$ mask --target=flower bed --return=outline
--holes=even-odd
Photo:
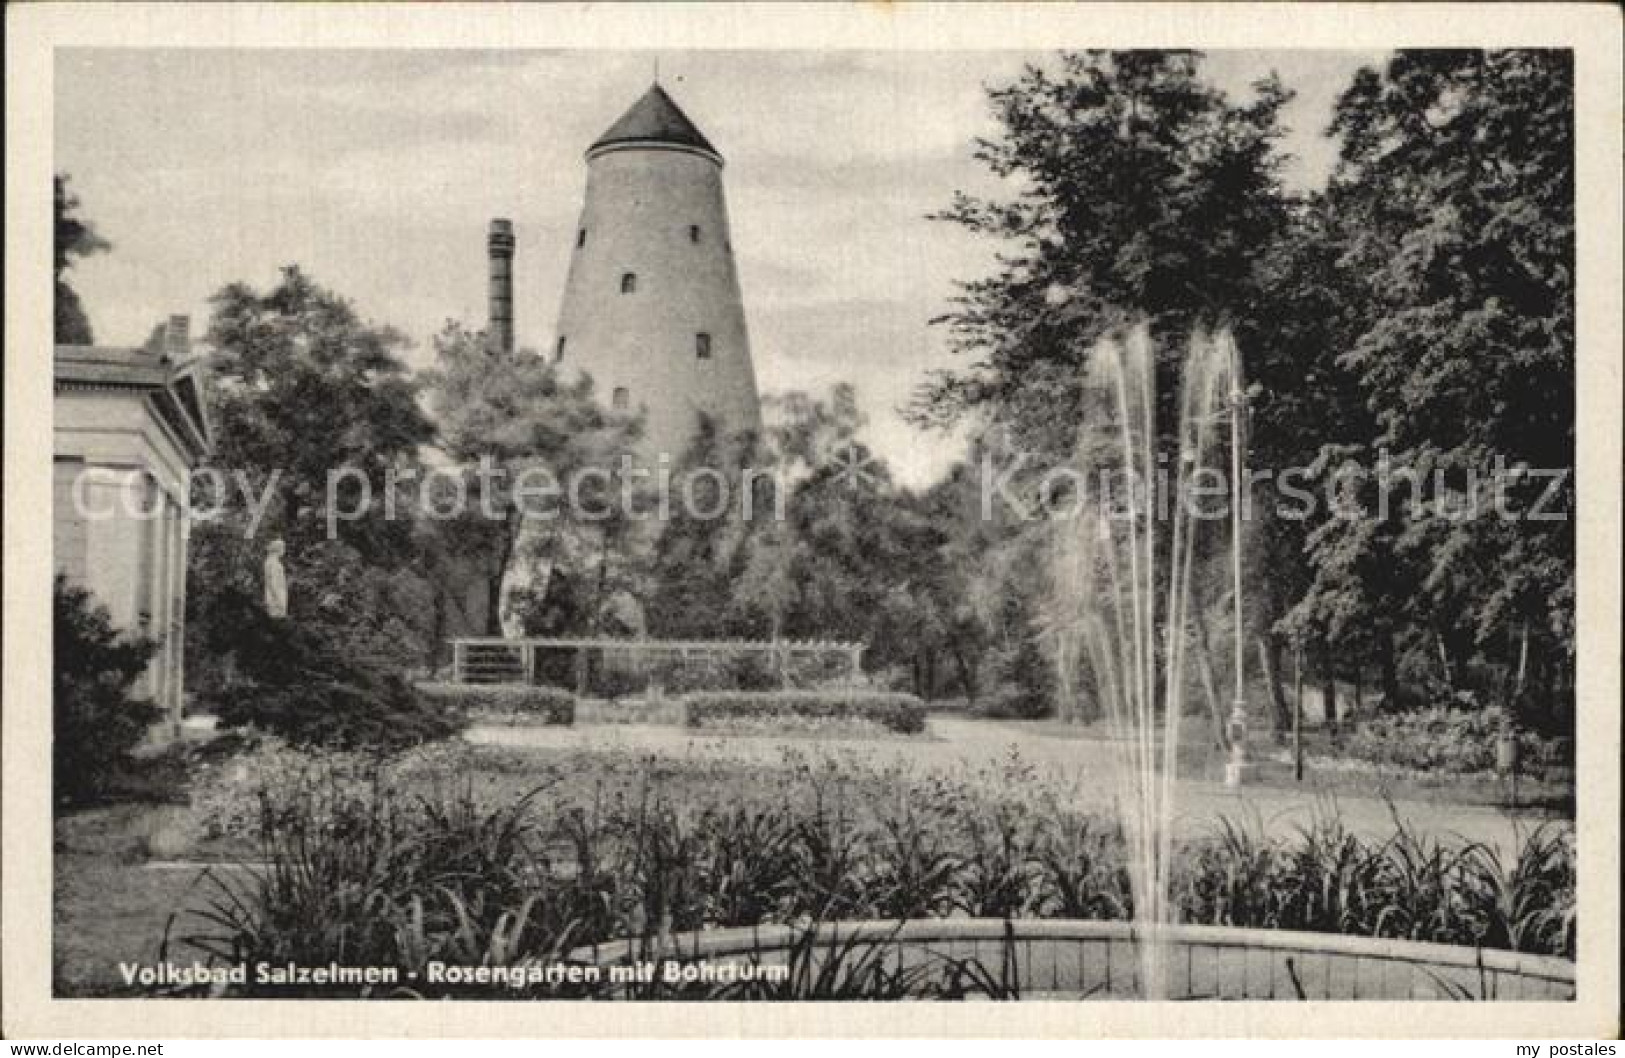
[[[181,916],[172,938],[207,951],[321,964],[339,956],[415,972],[438,950],[472,966],[557,962],[582,947],[657,936],[865,920],[935,922],[907,929],[952,933],[966,919],[1126,922],[1134,911],[1123,834],[1112,820],[1080,810],[1068,789],[1036,778],[1019,760],[945,772],[867,766],[850,751],[789,751],[781,767],[580,749],[541,756],[450,743],[386,761],[269,747],[256,769],[224,762],[217,818],[239,817],[255,871],[216,874],[202,891],[216,917]],[[1572,957],[1578,931],[1573,836],[1565,827],[1540,827],[1506,850],[1418,832],[1398,823],[1392,835],[1356,836],[1330,811],[1303,828],[1270,833],[1255,821],[1178,839],[1170,894],[1182,925],[1340,935]],[[897,981],[860,978],[848,989],[790,997],[881,998]],[[932,979],[948,996],[965,986],[951,966]]]
[[[925,710],[919,699],[909,694],[851,689],[831,689],[810,691],[746,692],[715,692],[690,695],[685,701],[685,723],[692,728],[727,727],[737,725],[769,727],[782,722],[795,729],[841,724],[876,725],[896,734],[915,735],[925,730]]]

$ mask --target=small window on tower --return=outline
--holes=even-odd
[[[565,356],[567,340],[565,336],[560,336],[557,340],[555,362],[562,362]]]
[[[637,286],[637,278],[635,274],[629,272],[623,274],[621,278],[621,293],[626,294],[635,293]]]
[[[701,230],[698,225],[690,225],[688,231],[691,242],[696,244],[700,242]]]
[[[707,333],[696,333],[696,355],[697,359],[705,360],[710,359],[712,354],[711,341],[711,336]]]
[[[629,390],[625,387],[616,387],[613,392],[612,399],[612,407],[616,410],[626,410],[629,406],[630,399]]]
[[[584,247],[587,239],[587,232],[585,228],[578,229],[577,247]]]

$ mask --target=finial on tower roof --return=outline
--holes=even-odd
[[[589,148],[588,156],[611,145],[634,143],[660,143],[692,147],[712,155],[720,162],[720,155],[706,138],[657,82],[629,109]]]

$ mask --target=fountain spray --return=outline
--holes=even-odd
[[[1178,454],[1170,491],[1159,487],[1155,348],[1143,323],[1124,334],[1104,337],[1089,352],[1086,368],[1087,423],[1080,433],[1076,457],[1085,493],[1078,524],[1062,526],[1054,539],[1055,608],[1052,631],[1062,695],[1079,695],[1079,664],[1086,664],[1117,752],[1118,808],[1124,829],[1139,938],[1141,989],[1149,999],[1168,995],[1168,968],[1159,932],[1176,919],[1172,891],[1174,808],[1191,623],[1221,600],[1199,598],[1195,569],[1228,559],[1233,617],[1235,695],[1230,720],[1233,748],[1245,738],[1243,600],[1240,584],[1243,390],[1237,346],[1227,333],[1193,335],[1185,360],[1174,441]],[[1229,469],[1229,517],[1194,507],[1199,481]],[[1219,426],[1229,425],[1228,469],[1220,459]],[[1235,747],[1226,774],[1238,763]]]

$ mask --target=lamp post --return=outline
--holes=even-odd
[[[1230,752],[1225,771],[1225,785],[1231,787],[1241,786],[1253,770],[1246,749],[1247,723],[1244,672],[1244,644],[1242,578],[1242,472],[1243,420],[1247,398],[1242,388],[1237,350],[1231,345],[1229,412],[1231,431],[1231,489],[1233,629],[1234,651],[1234,696],[1229,720]]]

